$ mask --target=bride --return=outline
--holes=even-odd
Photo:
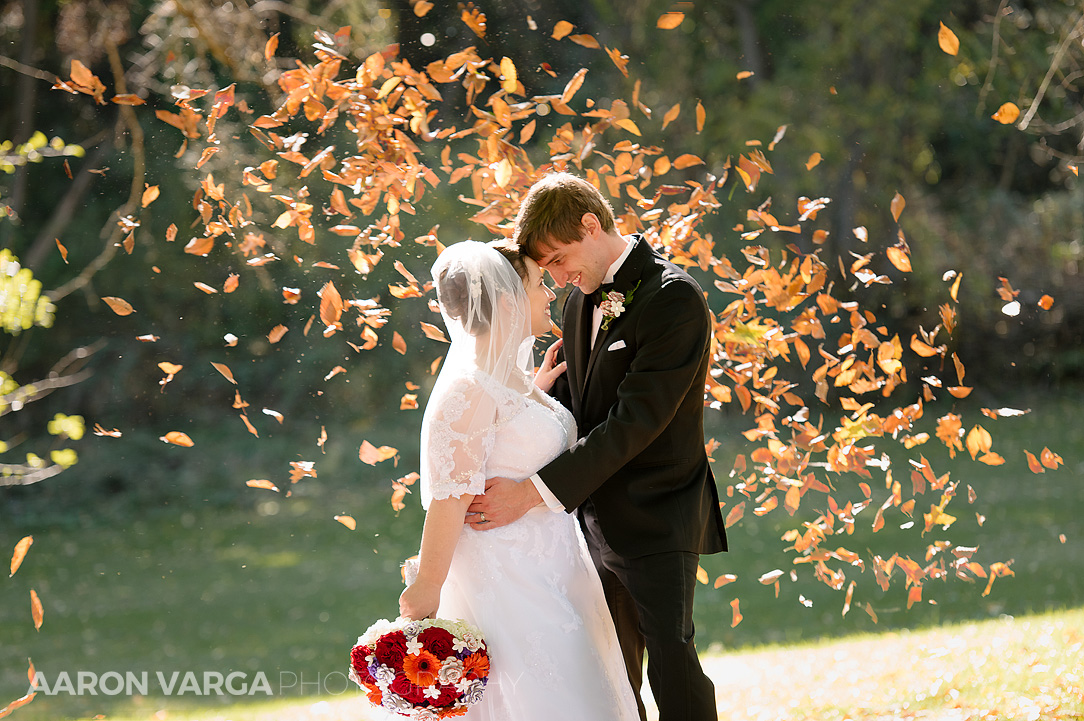
[[[452,344],[425,411],[421,434],[422,504],[427,508],[416,580],[400,595],[401,616],[416,619],[437,615],[467,621],[483,630],[493,664],[483,698],[463,717],[469,721],[550,721],[558,717],[590,721],[637,721],[638,715],[600,583],[574,516],[539,506],[506,527],[479,533],[464,523],[467,508],[488,477],[526,478],[566,449],[576,436],[572,415],[545,393],[565,368],[553,363],[560,340],[546,352],[542,367],[532,380],[534,338],[551,330],[549,305],[556,297],[544,283],[540,267],[509,243],[486,244],[466,240],[446,248],[432,267],[439,304]]]

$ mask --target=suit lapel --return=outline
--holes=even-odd
[[[640,236],[635,236],[633,249],[616,274],[614,280],[614,290],[623,294],[627,297],[629,292],[644,275],[645,267],[649,264],[652,252],[646,241]],[[604,330],[601,326],[584,368],[584,388],[599,355],[604,349],[608,335],[627,318],[628,309],[621,316],[610,321],[609,328]],[[587,328],[586,347],[590,348],[590,334],[592,322],[591,313],[585,315]],[[629,304],[635,303],[635,292]]]

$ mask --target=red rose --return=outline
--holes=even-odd
[[[408,640],[400,630],[383,635],[378,641],[375,650],[375,656],[382,663],[394,669],[401,669],[403,660],[407,654],[406,644]]]
[[[397,675],[390,685],[391,691],[397,694],[412,704],[417,705],[425,703],[427,700],[424,695],[424,688],[413,684],[403,675]]]
[[[453,648],[454,636],[448,631],[435,625],[423,630],[417,639],[422,643],[424,648],[442,661],[453,655]]]
[[[460,696],[460,692],[456,689],[454,685],[445,685],[437,686],[441,694],[435,699],[431,700],[432,704],[437,707],[444,707],[449,706],[455,702]]]
[[[351,651],[351,664],[360,681],[364,684],[371,683],[375,681],[368,667],[368,663],[366,657],[372,653],[372,649],[367,646],[357,645]]]

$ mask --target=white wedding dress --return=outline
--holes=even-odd
[[[479,532],[464,524],[440,598],[439,617],[464,620],[482,629],[491,657],[491,673],[482,699],[462,717],[466,721],[554,721],[559,718],[580,721],[638,721],[638,715],[603,592],[575,517],[540,505],[509,526]],[[480,370],[458,380],[439,412],[451,420],[468,411],[481,392],[496,405],[496,421],[478,448],[481,468],[465,479],[447,466],[423,492],[424,499],[483,492],[486,477],[527,478],[567,448],[576,437],[573,416],[555,400],[535,389],[527,396],[501,385]],[[430,447],[445,448],[455,443],[455,438],[429,437]]]

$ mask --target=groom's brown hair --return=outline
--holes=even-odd
[[[582,218],[587,213],[592,213],[599,219],[603,232],[609,232],[615,228],[614,211],[599,190],[585,180],[569,173],[562,172],[546,175],[532,186],[522,201],[516,220],[513,238],[526,255],[537,261],[544,256],[547,249],[557,244],[567,244],[579,242],[583,235]]]

